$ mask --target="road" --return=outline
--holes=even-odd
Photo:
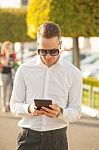
[[[93,118],[83,115],[81,119],[77,122],[69,125],[71,126],[68,127],[68,133],[67,131],[68,136],[69,146],[69,150],[99,150],[99,119]],[[15,150],[16,148],[16,142],[17,134],[19,133],[20,129],[21,128],[17,127],[17,124],[19,120],[19,118],[14,117],[10,114],[12,113],[1,113],[0,111],[0,150]]]

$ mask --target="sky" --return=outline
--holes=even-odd
[[[18,8],[20,6],[21,0],[0,0],[0,7],[4,7],[2,8],[7,7],[14,7]]]

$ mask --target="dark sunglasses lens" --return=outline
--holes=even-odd
[[[50,55],[55,56],[59,54],[59,49],[53,49],[49,51]]]
[[[55,56],[59,54],[59,49],[52,49],[50,50],[38,49],[38,54],[42,56],[46,56],[48,53],[52,56]]]
[[[46,56],[47,55],[47,51],[42,49],[38,49],[38,54],[42,56]]]

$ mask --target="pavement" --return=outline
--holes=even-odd
[[[99,150],[99,119],[87,116],[88,115],[82,115],[82,117],[78,122],[70,124],[67,131],[69,147],[69,150]],[[17,125],[18,122],[20,118],[13,117],[11,113],[4,113],[0,112],[0,150],[15,150],[16,148],[16,139],[18,134],[20,130],[20,129]]]

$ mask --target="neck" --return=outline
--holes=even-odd
[[[41,56],[40,58],[41,60],[43,64],[44,64],[49,67],[50,67],[55,64],[56,64],[56,63],[59,59],[60,55],[59,55],[56,61],[52,64],[47,64],[42,58]]]

